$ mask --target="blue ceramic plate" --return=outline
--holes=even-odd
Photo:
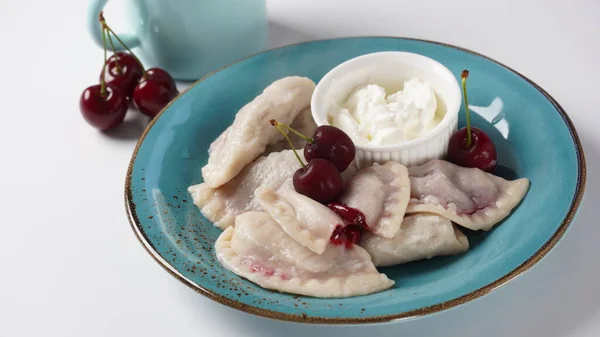
[[[554,247],[565,233],[581,202],[585,183],[585,162],[580,142],[571,121],[559,105],[541,88],[516,72],[482,55],[460,48],[427,41],[398,38],[348,38],[304,43],[271,50],[252,56],[203,78],[178,97],[148,126],[135,149],[127,175],[125,195],[128,214],[134,231],[149,253],[175,277],[207,297],[234,308],[253,314],[290,321],[313,323],[365,323],[384,322],[438,312],[467,302],[486,294],[532,267]],[[469,104],[481,107],[473,123],[489,134],[497,146],[502,175],[509,178],[526,177],[531,181],[530,190],[519,207],[502,223],[489,232],[468,232],[471,249],[462,255],[416,262],[381,270],[397,283],[392,289],[372,295],[343,299],[319,299],[279,293],[263,289],[225,269],[216,261],[213,246],[221,231],[206,220],[192,203],[186,187],[202,182],[200,169],[206,163],[209,144],[233,121],[235,113],[274,80],[291,75],[307,76],[316,82],[333,67],[344,61],[362,54],[388,50],[407,51],[426,55],[444,64],[458,77],[463,68],[470,69]]]

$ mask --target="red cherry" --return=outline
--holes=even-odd
[[[153,118],[174,98],[177,96],[177,92],[171,90],[167,87],[152,79],[142,79],[135,88],[133,92],[133,100],[139,111]]]
[[[354,159],[356,151],[354,143],[346,133],[340,129],[329,125],[322,125],[317,128],[314,133],[312,138],[312,142],[309,142],[305,145],[304,152],[305,159],[309,161],[315,158],[321,158],[326,159],[333,163],[341,173],[350,165],[350,164]]]
[[[110,57],[107,62],[104,72],[106,83],[110,84],[120,89],[123,93],[129,97],[131,97],[132,93],[143,73],[143,69],[136,59],[131,54],[123,52],[118,52]]]
[[[119,89],[111,85],[107,85],[105,95],[102,95],[102,89],[101,85],[94,85],[85,89],[82,94],[80,100],[80,110],[84,118],[89,124],[98,129],[103,130],[111,129],[119,125],[123,120],[126,114],[128,107],[127,98]]]
[[[467,126],[459,130],[450,137],[448,148],[448,160],[460,166],[467,167],[475,167],[490,173],[495,169],[497,162],[497,153],[494,145],[489,136],[479,129],[471,126],[466,82],[469,75],[469,70],[463,70],[461,74],[461,79]]]
[[[475,127],[471,127],[471,146],[467,147],[467,128],[465,127],[456,132],[450,139],[448,149],[448,160],[456,164],[465,167],[475,167],[487,172],[493,172],[497,164],[497,154],[495,146],[487,134]]]
[[[169,73],[164,70],[160,68],[151,68],[146,71],[147,78],[152,80],[156,82],[160,85],[165,86],[169,90],[178,94],[178,91],[174,80]]]
[[[305,168],[301,168],[296,171],[293,176],[293,183],[294,187],[297,192],[321,203],[326,203],[335,199],[341,192],[343,187],[343,183],[339,172],[335,165],[325,159],[317,158],[309,161]]]

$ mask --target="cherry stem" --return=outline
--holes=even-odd
[[[99,15],[99,19],[104,28],[115,37],[120,44],[132,55],[141,68],[143,73],[143,78],[145,79],[147,78],[147,74],[145,69],[142,63],[139,59],[131,50],[119,37],[107,24],[103,16],[103,12],[102,11]]]
[[[102,32],[102,36],[104,51],[104,62],[101,77],[101,89],[100,93],[102,97],[106,97],[107,95],[106,85],[105,78],[105,72],[107,64],[107,52],[106,37],[107,33],[105,29],[103,27]]]
[[[279,123],[274,119],[273,119],[269,121],[271,125],[277,128],[277,129],[284,137],[287,141],[298,161],[304,169],[307,169],[307,167],[300,157],[296,150],[295,149],[293,144],[287,133],[281,128],[282,126],[283,128],[284,124]]]
[[[465,105],[466,117],[467,137],[467,141],[466,148],[467,148],[471,147],[472,143],[471,124],[470,116],[470,112],[468,106],[468,102],[466,85],[466,81],[468,77],[469,73],[467,69],[463,70],[461,74],[461,78],[463,93],[463,97]]]
[[[314,143],[313,139],[310,138],[306,136],[294,129],[289,126],[289,125],[277,122],[274,122],[278,125],[280,125],[285,128],[291,132],[295,134],[304,140],[312,144],[313,143]]]
[[[117,52],[115,46],[113,42],[110,34],[107,34],[108,40],[112,48],[113,52],[113,53],[115,56],[115,62],[117,70],[117,73],[120,74],[122,73],[121,67],[119,63],[119,57],[117,54]]]

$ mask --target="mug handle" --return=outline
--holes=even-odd
[[[93,39],[98,46],[103,47],[101,26],[98,19],[99,14],[101,13],[108,0],[92,0],[88,8],[88,29]],[[139,46],[140,44],[138,37],[132,34],[119,34],[119,38],[131,49]],[[117,51],[122,51],[126,48],[119,44],[116,44],[115,47]]]

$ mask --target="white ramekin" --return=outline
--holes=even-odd
[[[438,159],[446,156],[449,139],[457,129],[458,115],[462,99],[459,84],[456,78],[449,69],[433,59],[415,53],[389,51],[363,55],[349,60],[337,66],[327,73],[317,85],[312,97],[311,103],[312,115],[317,125],[328,125],[328,114],[337,112],[339,108],[339,103],[345,101],[352,91],[359,86],[369,84],[376,84],[386,87],[399,87],[407,80],[414,78],[429,82],[434,89],[438,98],[438,104],[445,104],[445,115],[438,125],[422,137],[401,144],[389,145],[356,145],[356,161],[361,168],[376,162],[397,161],[406,166],[417,165],[432,159]]]

